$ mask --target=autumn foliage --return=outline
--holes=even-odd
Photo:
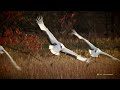
[[[4,23],[1,29],[2,33],[1,31],[0,40],[0,45],[7,46],[17,49],[22,52],[27,53],[31,53],[29,52],[33,53],[34,51],[34,53],[39,51],[40,49],[41,51],[42,46],[42,42],[39,41],[39,37],[40,38],[38,35],[34,34],[29,34],[22,31],[25,31],[20,28],[22,27],[18,27],[17,22],[21,22],[21,23],[25,21],[25,17],[23,16],[21,12],[15,11],[5,11],[1,12],[1,15],[0,16],[3,18],[0,18],[2,22],[0,25],[2,25],[2,23]],[[9,27],[9,25],[11,22],[12,24]]]
[[[101,37],[115,37],[119,36],[120,30],[119,31],[120,26],[116,18],[117,16],[117,14],[113,15],[114,17],[113,19],[111,15],[113,13],[107,12],[100,12],[102,13],[96,12],[90,12],[84,11],[86,12],[80,11],[82,12],[70,11],[1,11],[0,14],[0,44],[3,45],[7,45],[13,47],[15,47],[27,51],[32,52],[36,52],[42,48],[43,43],[44,42],[40,41],[41,37],[38,33],[39,32],[41,32],[40,29],[35,20],[38,16],[42,15],[43,16],[45,25],[46,25],[55,36],[58,36],[58,37],[55,38],[60,38],[62,33],[62,38],[67,38],[70,36],[67,34],[71,33],[71,30],[74,29],[82,34],[85,34],[88,38],[92,37],[97,38],[98,36]],[[117,23],[114,25],[112,24]],[[114,21],[114,23],[111,22]],[[111,29],[112,28],[114,29]],[[55,35],[56,34],[58,35]],[[60,35],[60,37],[59,36]]]
[[[28,52],[38,52],[42,47],[42,42],[40,40],[40,36],[37,31],[37,34],[35,30],[35,28],[39,29],[38,28],[37,24],[35,24],[35,20],[38,15],[35,15],[38,13],[39,15],[39,12],[32,12],[16,11],[3,11],[1,12],[0,13],[0,44],[3,45],[13,47],[19,49],[21,49],[21,51]],[[70,13],[62,12],[65,14],[58,15],[61,13],[57,12],[53,12],[55,13],[50,12],[49,17],[47,13],[43,15],[44,19],[50,19],[48,20],[47,20],[46,24],[49,23],[48,27],[50,25],[50,29],[51,27],[53,31],[50,32],[55,32],[59,33],[59,30],[61,27],[61,30],[66,31],[66,30],[70,30],[72,29],[75,22],[76,22],[75,15],[76,17],[76,13]],[[56,14],[57,16],[53,21],[51,17]],[[52,25],[51,26],[49,22],[50,20]],[[29,32],[31,31],[32,29],[34,33]],[[43,13],[44,12],[40,12],[42,16]],[[58,29],[58,24],[60,28]],[[58,31],[58,32],[55,30],[56,28]],[[52,24],[55,23],[54,25]],[[53,26],[56,25],[55,27]]]

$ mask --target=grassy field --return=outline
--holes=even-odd
[[[0,79],[120,79],[120,63],[119,61],[115,61],[110,58],[101,55],[100,57],[96,58],[96,60],[92,62],[87,66],[88,65],[84,62],[78,60],[73,57],[66,55],[62,53],[61,54],[60,56],[56,56],[51,53],[48,49],[48,43],[44,43],[42,50],[41,49],[39,53],[35,53],[34,56],[40,59],[41,60],[39,60],[35,58],[30,55],[25,55],[22,53],[18,51],[16,51],[6,47],[5,49],[7,50],[19,66],[23,68],[22,69],[21,71],[17,71],[16,69],[11,63],[8,58],[5,54],[1,55],[0,56]],[[94,39],[89,40],[104,51],[120,59],[120,38],[110,39],[104,38],[98,39],[100,38]],[[80,40],[76,38],[67,38],[66,42],[63,38],[59,38],[59,42],[60,41],[67,47],[77,53],[83,56],[88,57],[90,56],[87,49],[89,49],[88,48],[87,44]],[[47,42],[47,40],[44,36],[43,38],[44,42]]]

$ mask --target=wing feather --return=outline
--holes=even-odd
[[[102,51],[101,52],[100,54],[106,55],[107,56],[113,59],[113,60],[117,60],[120,61],[120,60],[114,57],[113,56]]]
[[[40,18],[39,16],[36,20],[36,21],[39,26],[41,30],[45,31],[48,36],[50,41],[52,44],[57,43],[59,42],[57,40],[54,36],[44,24],[42,15]]]
[[[79,55],[71,50],[65,47],[60,51],[63,52],[76,57],[78,60],[85,61],[88,59],[84,57],[83,57],[80,55]]]
[[[80,39],[84,40],[91,48],[92,49],[96,49],[96,47],[86,39],[84,38],[80,35],[74,30],[73,29],[73,34],[76,36]]]
[[[21,70],[21,69],[16,63],[6,50],[1,46],[3,51],[9,58],[15,67],[19,70]]]

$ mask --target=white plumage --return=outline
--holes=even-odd
[[[92,49],[89,49],[89,52],[92,57],[97,57],[101,54],[105,55],[113,59],[114,60],[116,60],[120,61],[120,60],[104,52],[98,48],[96,47],[86,39],[84,38],[80,35],[79,35],[74,29],[72,33],[80,39],[84,40],[90,47]]]
[[[39,26],[41,30],[45,31],[48,36],[51,43],[51,45],[49,45],[49,48],[52,54],[56,55],[60,55],[60,52],[63,52],[70,55],[75,56],[78,60],[85,61],[89,59],[89,58],[82,57],[82,56],[77,54],[71,50],[67,48],[61,43],[58,41],[57,40],[53,35],[44,24],[42,15],[40,18],[39,16],[36,20],[36,21]]]
[[[6,50],[0,45],[0,54],[1,54],[5,53],[9,58],[13,65],[19,70],[21,70],[21,69],[16,63]]]

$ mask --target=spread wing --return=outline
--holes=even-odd
[[[6,50],[1,46],[2,51],[7,55],[15,67],[19,70],[21,70],[21,69],[16,63]]]
[[[102,51],[99,53],[107,56],[113,59],[113,60],[117,60],[120,61],[120,60],[114,57],[113,56],[106,53]]]
[[[96,49],[96,47],[86,39],[84,38],[80,35],[79,35],[74,29],[72,33],[80,39],[84,40],[91,48],[92,49]]]
[[[36,21],[39,26],[41,30],[45,31],[48,36],[50,41],[52,44],[57,43],[59,42],[57,40],[54,36],[48,29],[44,24],[42,15],[41,17],[37,17]]]
[[[85,61],[88,59],[84,57],[82,57],[82,56],[77,54],[71,50],[65,47],[60,51],[70,55],[75,56],[78,60]]]
[[[63,52],[67,54],[69,54],[73,56],[77,57],[78,54],[77,54],[71,50],[65,47],[66,48],[64,48],[60,51]]]

